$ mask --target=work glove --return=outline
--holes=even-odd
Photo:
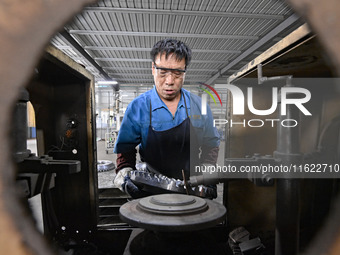
[[[121,169],[117,174],[113,182],[115,187],[120,189],[122,191],[129,195],[133,198],[135,199],[143,197],[144,197],[150,194],[141,190],[131,181],[130,176],[130,172],[134,170],[130,167],[126,167],[126,168]]]
[[[213,199],[217,198],[217,187],[214,183],[214,185],[206,185],[207,188],[209,188],[207,194],[207,198]]]

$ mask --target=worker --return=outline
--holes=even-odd
[[[152,70],[155,86],[150,90],[134,99],[128,106],[124,115],[115,145],[114,151],[117,155],[117,161],[116,176],[114,180],[114,185],[134,198],[138,198],[147,195],[144,191],[140,190],[129,178],[131,171],[135,169],[137,151],[135,146],[139,145],[140,159],[167,177],[183,180],[183,169],[186,180],[190,175],[190,171],[197,165],[207,164],[212,165],[216,164],[219,148],[219,135],[213,124],[212,112],[207,105],[207,114],[201,116],[201,98],[182,88],[186,72],[191,60],[191,49],[181,41],[173,39],[164,39],[156,43],[151,50]]]

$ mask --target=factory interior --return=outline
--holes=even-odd
[[[340,7],[336,0],[187,0],[121,0],[30,1],[26,3],[16,0],[0,0],[2,12],[0,17],[0,134],[2,139],[0,161],[0,254],[31,255],[71,255],[212,254],[239,255],[295,255],[340,254],[340,180]],[[206,173],[195,183],[191,177],[176,180],[148,170],[137,152],[137,164],[131,179],[140,188],[153,194],[137,200],[114,186],[117,155],[114,148],[127,107],[134,100],[155,87],[150,52],[156,41],[172,38],[185,42],[192,49],[192,60],[185,73],[183,88],[202,99],[210,107],[214,126],[220,137],[217,164],[222,169],[258,169],[289,168],[289,172],[232,174],[224,172]],[[209,186],[217,186],[217,197],[211,200]],[[242,98],[242,107],[237,103]]]

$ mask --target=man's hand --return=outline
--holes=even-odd
[[[149,194],[141,190],[131,181],[130,176],[130,172],[134,170],[130,167],[126,167],[126,168],[121,169],[117,174],[113,182],[115,187],[126,193],[132,197],[133,198],[139,198],[144,197],[148,195]]]
[[[123,186],[125,182],[125,177],[130,177],[130,173],[133,169],[131,167],[127,167],[119,170],[114,180],[113,179],[113,183],[115,187],[120,189],[121,191],[125,192]]]

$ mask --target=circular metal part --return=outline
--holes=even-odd
[[[225,220],[226,213],[226,209],[223,205],[213,201],[193,196],[181,194],[160,194],[130,201],[121,206],[120,211],[120,216],[123,221],[133,226],[155,231],[166,232],[179,232],[194,231],[212,227]]]
[[[97,168],[98,172],[102,172],[114,170],[116,168],[114,163],[112,161],[106,160],[98,160],[97,164]]]
[[[153,196],[140,199],[140,200],[137,206],[139,206],[141,210],[146,211],[152,213],[164,214],[173,215],[180,215],[194,213],[198,213],[203,212],[209,208],[205,200],[201,198],[190,196],[175,196],[172,194],[164,194],[159,196]]]

